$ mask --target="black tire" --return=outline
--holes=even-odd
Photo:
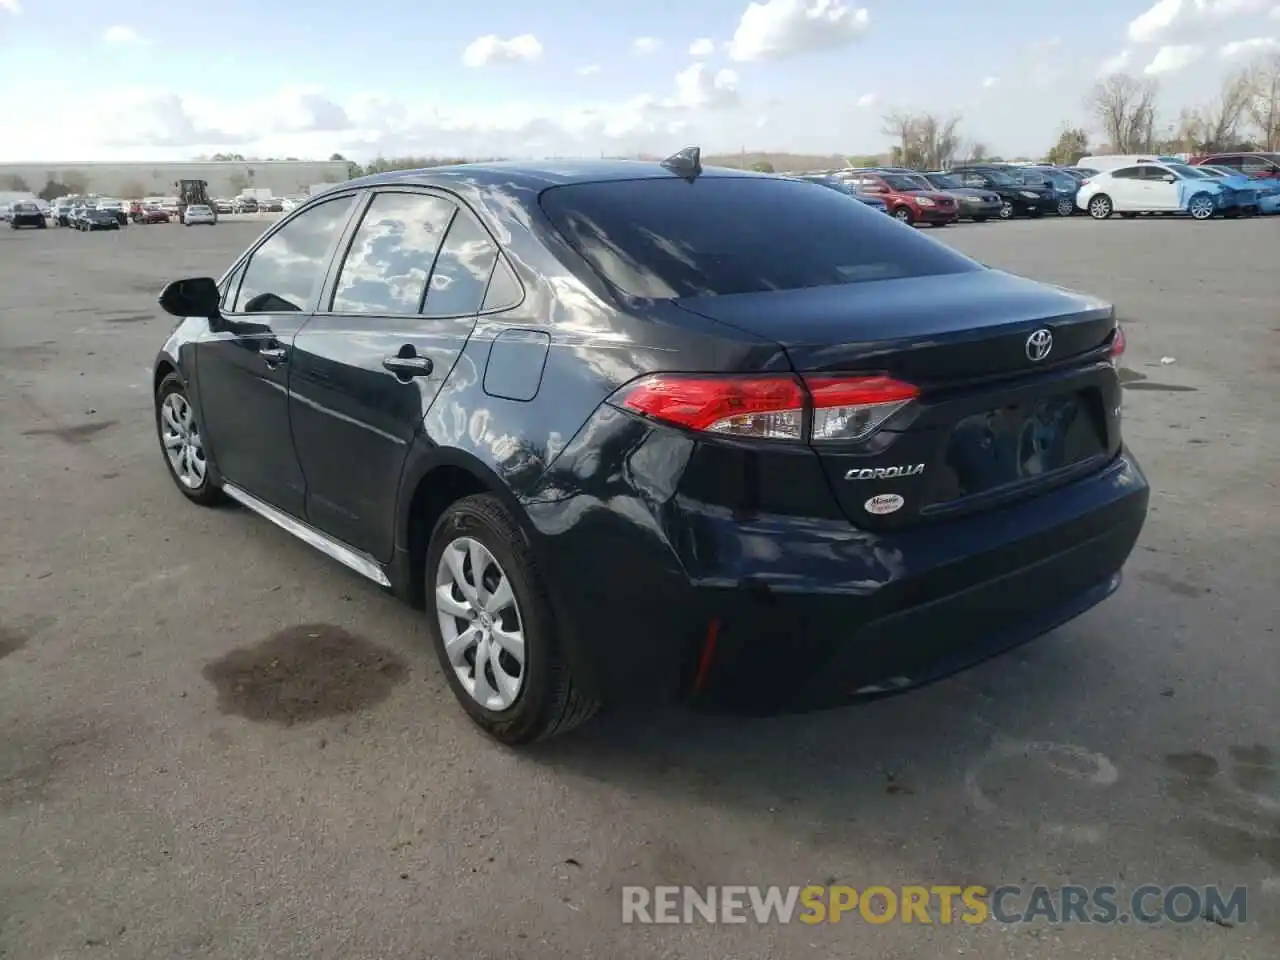
[[[908,225],[912,225],[915,219],[913,214],[909,207],[904,205],[896,208],[892,211],[892,215],[900,222]]]
[[[1057,206],[1057,214],[1061,217],[1069,217],[1074,215],[1076,207],[1074,200],[1069,200],[1065,199],[1060,200]]]
[[[988,221],[988,217],[982,216],[980,217],[976,217],[972,218],[974,223],[984,223]]]
[[[164,401],[171,394],[179,394],[190,405],[190,400],[181,379],[175,373],[170,373],[161,382],[155,396],[154,414],[157,436],[164,464],[174,484],[187,499],[201,506],[212,506],[225,502],[225,495],[214,479],[216,470],[205,454],[207,466],[204,481],[199,486],[191,487],[182,482],[176,473],[165,449],[163,440],[161,412]]]
[[[1016,214],[1013,204],[1008,201],[1003,201],[999,215],[1000,219],[1007,220],[1013,220]]]
[[[1029,218],[1036,219],[1043,217],[1043,211],[1037,208],[1032,208],[1028,210],[1027,215]]]
[[[449,506],[432,531],[426,550],[425,589],[428,629],[444,675],[459,703],[477,725],[503,744],[517,746],[563,734],[590,718],[599,710],[599,703],[576,686],[559,645],[553,612],[544,578],[519,523],[503,503],[491,494],[468,496]],[[460,681],[446,652],[438,618],[435,579],[444,551],[456,538],[464,536],[480,542],[492,555],[511,583],[526,644],[521,687],[512,705],[500,712],[491,711],[472,697]]]
[[[1118,215],[1124,219],[1134,219],[1139,215],[1135,212],[1123,212]]]
[[[1109,196],[1105,194],[1098,194],[1089,199],[1088,212],[1092,218],[1098,220],[1104,220],[1110,218],[1114,210],[1114,206]]]

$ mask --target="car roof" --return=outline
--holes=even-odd
[[[463,164],[379,173],[336,184],[335,187],[367,187],[390,184],[447,186],[453,183],[470,187],[518,187],[537,190],[562,185],[644,179],[672,179],[681,176],[656,161],[616,160],[546,160],[542,161],[500,161]],[[699,177],[770,178],[769,174],[731,168],[703,166]]]

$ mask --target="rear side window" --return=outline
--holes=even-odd
[[[649,298],[671,298],[738,294],[975,271],[983,268],[948,248],[898,224],[850,196],[815,184],[782,179],[708,176],[691,183],[675,177],[559,186],[544,191],[539,202],[557,229],[605,280],[625,294]]]
[[[429,275],[442,241],[457,208],[452,203],[438,196],[416,193],[381,193],[374,197],[350,245],[336,285],[331,308],[333,312],[397,315],[418,314]]]
[[[286,223],[253,252],[244,274],[236,303],[236,310],[242,312],[270,312],[301,311],[310,309],[329,263],[329,252],[346,223],[354,197],[346,196],[313,206]]]
[[[480,310],[497,255],[497,249],[486,231],[467,213],[459,212],[448,232],[432,272],[423,312],[428,316],[442,317],[472,314]]]
[[[1135,166],[1117,169],[1111,172],[1112,179],[1141,179],[1143,168]]]

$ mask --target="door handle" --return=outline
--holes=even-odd
[[[269,365],[275,365],[286,361],[288,355],[286,349],[282,347],[266,347],[259,351],[261,358]]]
[[[394,373],[397,377],[406,378],[429,376],[433,370],[433,364],[430,358],[416,355],[409,356],[390,356],[383,359],[382,366],[388,371]]]

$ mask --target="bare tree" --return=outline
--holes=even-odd
[[[1249,101],[1245,109],[1249,118],[1258,129],[1260,143],[1268,151],[1280,151],[1280,53],[1272,53],[1261,58],[1250,71],[1251,85]]]
[[[959,117],[940,118],[928,113],[914,114],[898,111],[884,117],[883,132],[898,141],[892,149],[893,158],[898,165],[922,169],[938,169],[950,166],[960,149]]]
[[[1097,83],[1086,98],[1086,105],[1097,119],[1112,149],[1118,153],[1146,152],[1152,148],[1155,130],[1157,84],[1150,80],[1139,80],[1127,74],[1117,73]]]
[[[1217,152],[1231,149],[1239,140],[1240,128],[1247,115],[1255,94],[1255,79],[1251,71],[1243,70],[1232,74],[1225,78],[1218,94],[1214,100],[1203,106],[1186,112],[1186,131],[1190,140],[1189,149],[1193,152]]]
[[[985,143],[977,140],[970,140],[962,150],[957,152],[957,156],[965,163],[977,163],[989,159],[990,155],[989,149]]]

